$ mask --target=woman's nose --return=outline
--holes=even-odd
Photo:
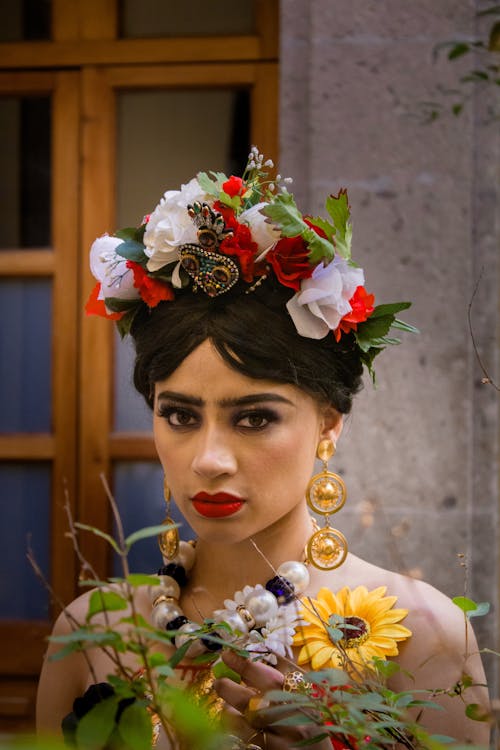
[[[193,471],[197,474],[209,478],[214,478],[221,475],[227,474],[231,475],[235,473],[237,466],[236,459],[233,451],[230,442],[226,439],[218,432],[214,430],[208,430],[199,435],[199,439],[196,448],[192,463]]]

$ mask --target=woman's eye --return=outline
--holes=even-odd
[[[196,415],[186,410],[173,407],[160,407],[158,411],[158,416],[166,420],[168,424],[174,427],[189,427],[195,425],[197,421]]]
[[[271,412],[253,412],[241,415],[237,420],[237,424],[239,428],[259,430],[263,429],[273,422],[277,419],[276,415]]]

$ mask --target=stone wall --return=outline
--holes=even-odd
[[[498,649],[498,458],[499,394],[482,379],[468,324],[468,309],[479,281],[471,310],[475,341],[487,370],[498,384],[499,124],[486,121],[493,93],[472,96],[460,117],[448,113],[454,98],[440,93],[438,87],[456,87],[458,77],[474,65],[468,58],[450,64],[444,54],[433,60],[434,46],[446,40],[471,37],[478,33],[475,3],[464,0],[281,0],[281,173],[295,177],[294,192],[304,211],[321,212],[326,193],[348,187],[354,222],[354,257],[365,269],[368,289],[376,294],[378,302],[412,299],[414,305],[404,318],[422,330],[419,336],[404,335],[404,344],[385,352],[376,366],[378,388],[367,383],[344,430],[335,466],[348,484],[348,503],[337,523],[350,539],[352,551],[378,564],[420,576],[452,596],[467,592],[473,599],[493,602],[494,612],[476,627],[482,644]],[[426,100],[440,102],[447,111],[431,124],[425,122]]]

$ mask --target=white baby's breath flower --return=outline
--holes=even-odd
[[[145,252],[150,258],[147,264],[148,271],[157,271],[165,265],[179,260],[178,247],[183,244],[197,241],[197,230],[187,210],[187,206],[195,201],[206,202],[208,197],[199,184],[197,179],[193,178],[179,190],[172,190],[166,192],[158,205],[150,216],[144,235]]]
[[[139,297],[139,292],[134,286],[134,279],[132,270],[126,267],[126,259],[116,253],[116,248],[123,243],[123,239],[105,234],[95,240],[91,247],[90,254],[90,265],[91,271],[95,278],[101,282],[100,299],[110,298],[133,299]]]
[[[364,274],[362,269],[349,265],[346,260],[337,255],[332,262],[325,266],[321,264],[316,267],[310,277],[302,281],[300,289],[287,304],[287,308],[299,335],[314,339],[320,339],[337,328],[343,316],[350,312],[352,308],[349,302],[357,287],[364,284]]]

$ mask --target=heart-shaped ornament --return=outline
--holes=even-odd
[[[212,298],[228,291],[239,280],[239,270],[237,264],[227,256],[203,249],[200,244],[186,244],[181,246],[179,252],[181,264],[199,288]]]

